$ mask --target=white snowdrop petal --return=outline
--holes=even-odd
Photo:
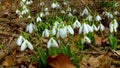
[[[54,36],[56,33],[56,28],[57,27],[53,26],[52,33]]]
[[[19,36],[17,40],[17,45],[19,45],[19,47],[22,43],[22,38],[24,37],[20,36]]]
[[[47,44],[47,48],[50,48],[51,46],[51,40],[49,40]]]
[[[70,25],[67,27],[69,33],[73,35],[74,33],[74,31]]]
[[[88,26],[84,23],[83,26],[83,33],[86,34],[89,32]]]
[[[59,38],[60,36],[60,29],[58,27],[56,37]]]
[[[33,46],[29,41],[28,43],[28,48],[31,50],[33,50]]]
[[[91,43],[91,41],[86,35],[85,39],[87,43]]]
[[[53,44],[52,46],[54,47],[58,47],[58,43],[56,42],[57,41],[52,38]]]
[[[96,17],[97,22],[98,21],[102,20],[101,19],[101,18],[98,14]]]
[[[79,29],[79,34],[83,33],[82,32],[83,27],[82,25]]]
[[[45,29],[45,37],[49,37],[49,30],[47,29]]]
[[[27,40],[25,40],[22,44],[20,50],[23,51],[27,48]]]
[[[29,33],[32,33],[33,29],[33,24],[31,22],[29,25]]]

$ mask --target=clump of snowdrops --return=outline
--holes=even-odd
[[[91,36],[94,37],[92,36],[100,31],[102,36],[106,28],[104,25],[104,23],[102,23],[102,19],[106,18],[108,21],[109,27],[106,27],[109,28],[109,44],[111,45],[112,49],[116,49],[117,47],[116,36],[118,25],[118,21],[117,15],[120,14],[116,9],[114,11],[112,11],[111,9],[102,12],[104,13],[100,14],[96,12],[93,13],[94,15],[87,10],[89,9],[85,7],[84,6],[83,11],[81,11],[79,15],[74,15],[73,13],[77,12],[77,9],[75,8],[71,8],[68,1],[65,1],[62,3],[57,2],[57,0],[52,1],[52,4],[51,1],[48,7],[46,4],[46,2],[42,1],[41,0],[39,6],[41,7],[41,11],[38,13],[36,13],[36,16],[32,16],[31,17],[32,13],[30,10],[30,5],[34,3],[32,0],[21,0],[20,2],[21,10],[17,9],[16,12],[19,16],[19,18],[27,18],[32,19],[26,27],[26,30],[23,31],[18,38],[17,43],[20,47],[20,51],[24,51],[28,46],[29,49],[34,51],[37,50],[37,51],[41,57],[41,59],[39,62],[45,66],[46,62],[45,63],[47,55],[54,55],[60,53],[62,53],[68,56],[69,57],[78,57],[76,51],[72,51],[71,49],[74,45],[79,48],[77,49],[80,51],[84,49],[84,44],[89,44],[87,45],[94,43],[93,38],[89,37]],[[31,41],[31,39],[33,36],[35,37],[40,41],[39,46],[39,47],[33,42],[35,41]],[[43,45],[44,45],[42,41],[45,40],[45,39],[49,40],[45,43],[47,43],[45,46],[46,50],[44,52]],[[71,59],[77,67],[77,62],[74,62],[75,61],[80,59],[76,58],[75,59]],[[119,3],[115,2],[117,3],[113,4],[115,8],[117,8],[119,5]],[[77,41],[74,41],[74,37],[77,36]],[[66,8],[63,8],[62,5],[66,6]],[[55,13],[54,16],[52,16],[52,13]],[[32,37],[29,34],[33,35]],[[52,10],[52,12],[49,11]],[[76,31],[78,32],[75,32]]]

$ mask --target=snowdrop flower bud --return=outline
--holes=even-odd
[[[86,19],[86,20],[91,21],[92,21],[92,17],[93,19],[92,15],[89,14]]]
[[[44,2],[42,2],[41,1],[40,6],[43,6],[44,4]]]
[[[33,47],[31,43],[27,40],[25,40],[22,44],[20,50],[23,51],[28,47],[30,50],[33,50]]]
[[[108,17],[106,18],[113,18],[113,15],[109,12],[106,11],[102,13],[106,16]]]
[[[98,14],[96,17],[96,21],[98,21],[102,20],[100,16]]]
[[[42,37],[49,37],[49,30],[47,29],[45,29],[42,34]]]
[[[46,17],[48,14],[49,16],[49,12],[45,12]]]
[[[63,10],[61,10],[61,13],[63,14],[67,13]]]
[[[56,26],[53,26],[52,33],[54,36],[56,33]]]
[[[45,11],[47,12],[48,10],[47,6],[44,10]]]
[[[117,10],[116,12],[115,10],[114,15],[116,15],[120,14]]]
[[[58,43],[56,42],[57,41],[52,38],[50,38],[49,42],[48,40],[47,48],[54,47],[58,47]]]
[[[67,27],[68,33],[72,34],[73,36],[74,32],[73,28],[69,25]]]
[[[73,17],[72,13],[70,13],[69,12],[68,17]]]
[[[117,33],[118,23],[115,18],[109,25],[111,34],[114,30],[115,33],[116,31]]]
[[[89,25],[87,23],[87,27],[89,32],[93,32],[93,28]]]
[[[84,23],[83,26],[83,33],[86,34],[89,32],[89,31],[88,27],[86,23]]]
[[[65,26],[64,28],[60,28],[59,32],[60,30],[59,34],[60,33],[59,35],[62,37],[60,38],[64,38],[67,37],[67,28]]]
[[[106,28],[100,23],[98,27],[98,30],[102,30],[102,31]]]
[[[84,16],[86,14],[87,16],[89,12],[88,12],[87,8],[85,8],[82,13],[81,16]]]
[[[41,22],[43,20],[38,16],[36,20],[36,22]]]
[[[16,44],[20,46],[22,44],[23,38],[22,36],[19,36],[16,43],[18,43]]]
[[[16,14],[20,14],[20,10],[17,9],[16,12]]]
[[[98,28],[93,24],[92,26],[93,30],[98,31]]]
[[[21,0],[24,2],[26,2],[26,0]]]
[[[80,28],[81,25],[79,21],[77,20],[76,19],[73,25],[74,28]]]
[[[31,22],[28,26],[27,24],[26,31],[28,31],[29,33],[33,33],[32,32],[34,28],[34,26]]]
[[[54,3],[52,3],[51,7],[54,8],[56,8],[56,4]]]
[[[45,16],[43,12],[41,12],[40,15],[40,17],[44,17]]]
[[[86,36],[85,35],[85,40],[87,43],[91,43],[91,40]]]

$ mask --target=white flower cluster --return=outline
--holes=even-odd
[[[17,43],[18,46],[21,46],[20,50],[23,51],[28,47],[30,50],[33,50],[33,45],[27,40],[22,36],[19,36],[16,43]]]
[[[27,1],[29,0],[23,0],[20,2],[21,8],[22,6],[22,11],[18,10],[16,10],[16,12],[19,16],[19,18],[23,18],[23,14],[24,15],[30,12],[30,11],[27,6],[28,5],[32,4],[34,2],[31,0]],[[29,14],[27,18],[31,18],[31,16]]]
[[[110,26],[110,31],[111,33],[116,32],[117,32],[118,24],[117,20],[115,18],[111,23],[110,21],[109,28]]]
[[[60,7],[60,6],[57,2],[53,2],[51,5],[52,8],[54,9],[55,8],[59,9]]]

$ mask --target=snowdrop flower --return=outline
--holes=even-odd
[[[32,32],[34,28],[34,26],[31,22],[28,26],[27,24],[26,31],[27,32],[28,31],[29,33],[33,33]]]
[[[96,17],[96,21],[98,21],[102,20],[100,16],[98,14]]]
[[[74,28],[80,28],[81,25],[79,21],[77,20],[76,19],[73,25]]]
[[[67,13],[63,10],[61,10],[61,13],[63,14]]]
[[[71,8],[69,7],[67,7],[66,11],[69,12],[71,12]]]
[[[36,22],[41,22],[43,20],[38,16],[36,20]]]
[[[93,30],[98,31],[98,28],[93,24],[92,26]]]
[[[85,34],[90,33],[88,32],[93,32],[93,28],[89,25],[85,23],[79,28],[79,33],[83,33],[82,32]]]
[[[87,8],[85,8],[82,13],[81,16],[84,16],[86,14],[87,16],[89,12],[88,12]]]
[[[41,12],[40,15],[40,17],[44,17],[45,16],[43,12]]]
[[[42,2],[41,1],[40,6],[43,6],[44,4],[44,2]]]
[[[53,9],[56,8],[60,8],[60,5],[56,2],[55,4],[54,1],[51,5],[51,6]]]
[[[32,1],[27,1],[26,4],[29,5],[33,3],[33,1],[31,0]]]
[[[22,2],[26,2],[26,0],[22,0]]]
[[[116,7],[120,6],[120,4],[118,2],[113,5]]]
[[[116,15],[120,14],[117,10],[116,12],[115,10],[114,15]]]
[[[91,40],[86,36],[84,37],[85,41],[85,42],[90,43],[91,43]]]
[[[48,10],[47,6],[44,10],[45,11],[47,12]]]
[[[54,47],[58,47],[58,43],[56,42],[57,41],[52,38],[51,37],[47,44],[47,48]]]
[[[18,43],[16,44],[20,46],[21,45],[23,40],[23,36],[19,36],[16,43]]]
[[[17,9],[16,12],[16,14],[20,14],[20,10]]]
[[[102,30],[102,31],[106,28],[100,23],[98,27],[98,30]]]
[[[57,27],[55,26],[53,26],[52,30],[52,34],[55,35],[56,33],[56,31]]]
[[[68,17],[73,17],[72,13],[70,13],[69,12]]]
[[[33,50],[33,47],[31,43],[27,40],[25,40],[22,44],[20,50],[23,51],[28,47],[30,50]]]
[[[48,14],[49,16],[49,12],[45,12],[46,17]]]
[[[116,31],[117,33],[118,23],[115,18],[109,25],[111,34],[114,30],[115,33]]]
[[[109,12],[106,11],[102,13],[106,16],[108,17],[106,18],[113,18],[113,15]]]
[[[47,29],[45,29],[42,34],[42,37],[49,37],[49,30]]]
[[[67,37],[67,28],[65,27],[61,28],[56,29],[58,30],[57,35],[57,39],[59,37],[63,38]]]
[[[93,19],[92,15],[89,14],[86,19],[86,20],[91,21],[92,21],[92,17]]]
[[[73,35],[74,33],[74,32],[73,28],[69,25],[67,27],[68,34],[69,33]]]
[[[27,18],[31,18],[30,14]]]

